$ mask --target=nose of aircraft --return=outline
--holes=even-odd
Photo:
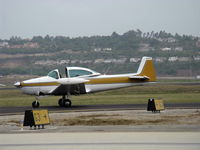
[[[21,86],[21,83],[19,82],[17,82],[13,85],[18,88]]]

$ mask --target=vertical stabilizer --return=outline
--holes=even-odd
[[[156,81],[156,74],[155,69],[153,63],[152,57],[143,57],[141,61],[140,65],[137,72],[137,75],[142,76],[147,76],[149,79],[149,81]]]

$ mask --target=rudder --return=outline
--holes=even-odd
[[[153,62],[152,57],[143,57],[140,64],[139,69],[138,67],[137,75],[142,76],[146,76],[150,79],[148,80],[152,82],[156,81],[156,73]]]

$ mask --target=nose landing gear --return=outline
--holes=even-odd
[[[35,98],[36,100],[32,102],[32,108],[39,108],[40,104],[38,100],[39,100],[39,97],[37,95]]]
[[[37,108],[41,105],[40,104],[37,100],[35,101],[33,101],[32,106],[32,108]]]

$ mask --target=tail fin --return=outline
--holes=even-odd
[[[143,57],[141,61],[140,65],[137,72],[137,75],[142,76],[147,76],[151,82],[156,81],[156,74],[153,63],[152,57]]]

